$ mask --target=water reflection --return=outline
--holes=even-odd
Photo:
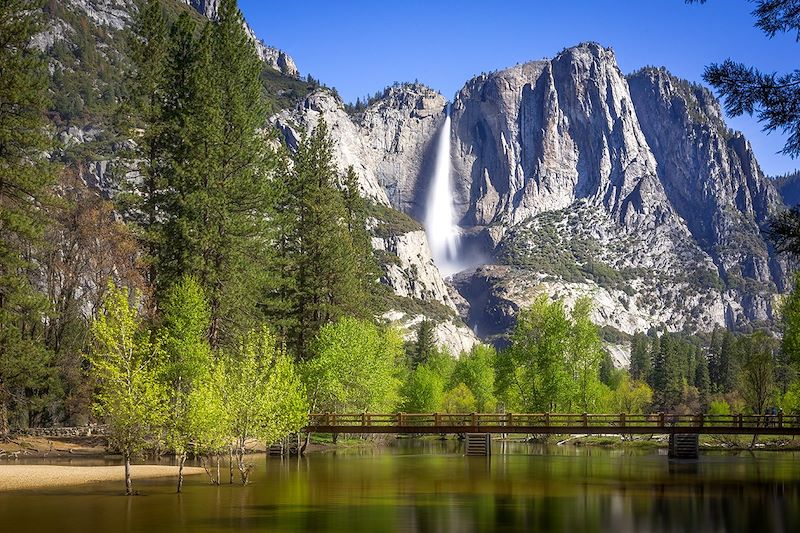
[[[496,445],[492,458],[465,457],[458,441],[398,440],[389,448],[352,449],[283,460],[254,455],[256,466],[251,487],[207,487],[203,478],[189,478],[184,495],[174,495],[172,480],[140,482],[137,488],[147,495],[135,498],[118,497],[119,486],[103,484],[86,489],[50,491],[46,494],[0,494],[0,515],[5,531],[336,531],[464,531],[766,531],[800,531],[800,466],[794,453],[704,454],[699,461],[671,462],[657,452],[565,447],[546,448],[523,444]]]

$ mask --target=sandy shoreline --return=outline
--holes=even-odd
[[[8,465],[0,464],[0,491],[6,491],[81,485],[105,481],[124,481],[124,466],[71,466],[49,465]],[[143,465],[134,465],[131,467],[134,486],[137,479],[148,478],[177,477],[177,466]],[[205,473],[201,467],[184,467],[184,475],[195,475]]]

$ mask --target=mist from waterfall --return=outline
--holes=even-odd
[[[440,131],[437,144],[434,174],[430,183],[427,201],[425,223],[428,240],[435,263],[444,276],[448,276],[462,270],[462,265],[458,262],[460,230],[454,220],[453,198],[451,182],[451,121],[449,110]]]

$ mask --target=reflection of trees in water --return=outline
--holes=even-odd
[[[74,498],[60,500],[32,494],[12,500],[0,493],[0,514],[5,524],[19,525],[8,530],[59,530],[67,533],[118,529],[121,516],[130,530],[148,530],[156,519],[161,530],[216,530],[291,531],[466,531],[611,531],[618,533],[645,531],[800,531],[800,461],[788,453],[724,454],[707,453],[697,462],[669,462],[666,457],[651,452],[641,453],[562,447],[555,452],[527,445],[505,447],[514,453],[483,458],[464,458],[461,444],[454,441],[419,440],[415,442],[395,442],[396,447],[338,448],[335,453],[312,454],[302,458],[252,458],[256,466],[250,487],[207,487],[202,479],[190,479],[184,495],[172,504],[172,480],[148,482],[147,491],[154,498],[107,500],[100,509],[95,499]],[[71,518],[59,527],[46,527],[46,517],[67,513]],[[134,506],[127,513],[125,502]]]

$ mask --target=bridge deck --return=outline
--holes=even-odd
[[[620,414],[556,414],[478,413],[460,414],[438,413],[394,413],[388,414],[366,413],[347,414],[337,413],[312,413],[306,431],[324,433],[386,433],[409,434],[498,433],[525,434],[666,434],[675,433],[765,435],[800,435],[800,416],[790,415],[678,415],[663,413],[642,415]]]

